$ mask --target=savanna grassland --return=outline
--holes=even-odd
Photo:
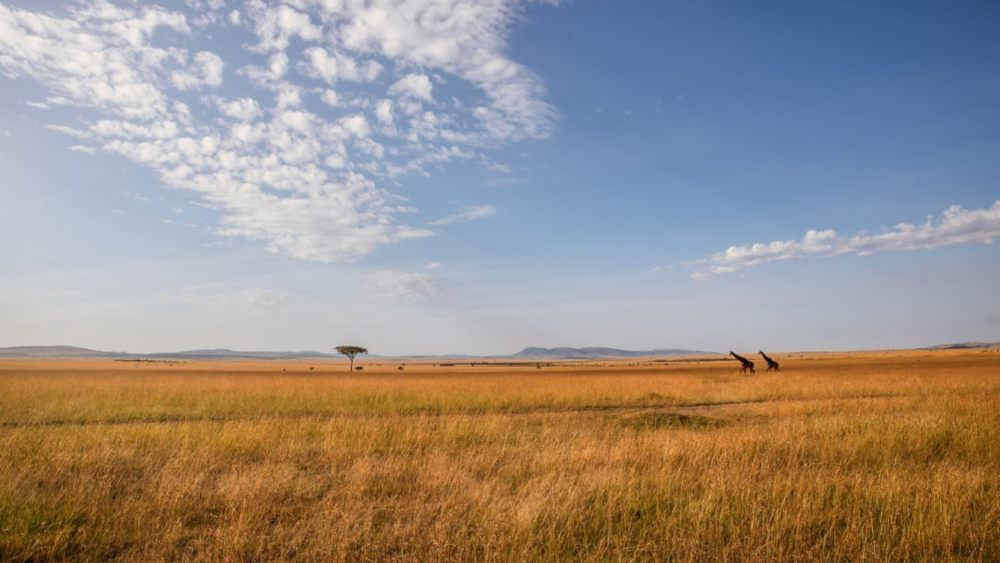
[[[542,367],[399,365],[365,360],[363,372],[348,373],[344,364],[257,362],[134,363],[101,361],[0,361],[0,560],[491,560],[837,560],[1000,560],[1000,353],[978,351],[781,355],[782,373],[740,376],[733,361],[568,363]]]

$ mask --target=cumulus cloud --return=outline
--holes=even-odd
[[[498,210],[495,206],[489,205],[480,205],[476,206],[471,206],[458,213],[432,221],[428,224],[436,226],[441,226],[456,223],[473,221],[479,219],[497,215]]]
[[[220,214],[217,234],[259,241],[267,249],[305,259],[324,261],[353,260],[388,244],[434,234],[430,230],[406,225],[402,220],[420,211],[393,190],[406,175],[429,175],[430,167],[457,160],[489,161],[484,152],[509,143],[549,135],[556,117],[540,81],[530,70],[506,57],[506,36],[523,0],[375,0],[364,2],[286,2],[251,0],[227,14],[223,1],[192,1],[171,11],[157,6],[104,0],[82,0],[50,13],[0,6],[0,68],[7,76],[29,76],[50,91],[43,105],[69,105],[93,111],[49,128],[72,136],[74,149],[121,154],[157,172],[165,184],[184,190]],[[232,70],[247,81],[226,81],[227,62],[216,53],[195,48],[220,26],[230,35],[235,24],[245,36],[233,44],[246,47]],[[438,226],[488,216],[496,210],[484,205],[431,223]]]
[[[227,101],[220,100],[217,102],[219,110],[224,114],[229,117],[243,121],[252,121],[259,117],[262,113],[261,109],[257,101],[251,98],[244,97],[235,100]]]
[[[0,6],[0,66],[15,75],[24,74],[35,77],[63,98],[125,117],[143,119],[166,113],[168,104],[167,94],[157,84],[156,69],[177,56],[170,51],[150,46],[148,40],[156,31],[186,34],[192,32],[183,14],[150,7],[139,10],[123,9],[102,2],[91,6],[74,8],[66,19],[39,13]]]
[[[390,87],[389,92],[391,94],[403,97],[411,97],[420,100],[427,101],[431,101],[432,84],[429,78],[425,75],[411,73],[400,79]]]
[[[220,57],[210,52],[203,51],[196,54],[188,70],[180,71],[174,71],[171,75],[171,80],[175,87],[182,90],[195,89],[205,86],[216,87],[221,86],[224,63]]]
[[[253,21],[253,27],[258,39],[256,50],[265,52],[270,51],[282,51],[287,48],[291,38],[295,36],[304,41],[315,41],[321,38],[322,29],[314,23],[310,15],[287,5],[270,5],[259,0],[248,2],[248,15]]]
[[[877,252],[928,249],[957,244],[974,243],[989,244],[1000,235],[1000,199],[989,208],[968,210],[958,205],[951,206],[938,217],[929,217],[921,224],[900,223],[890,230],[877,234],[856,234],[852,236],[842,236],[833,230],[808,230],[800,240],[789,240],[733,246],[704,259],[689,263],[697,269],[692,275],[692,279],[704,279],[716,275],[735,272],[773,261],[803,258],[812,256],[869,255]]]
[[[370,298],[381,301],[410,302],[430,301],[436,299],[441,293],[436,282],[431,275],[423,273],[388,270],[371,273],[366,277],[365,288],[366,293]]]
[[[321,80],[331,85],[340,80],[360,82],[370,82],[376,79],[381,73],[383,69],[382,65],[376,61],[370,60],[360,63],[351,57],[338,53],[331,52],[321,47],[312,47],[305,50],[303,54],[304,59],[300,65],[302,72],[308,76]]]
[[[501,0],[481,2],[453,2],[449,0],[383,0],[363,3],[330,3],[325,13],[333,17],[348,15],[340,27],[342,41],[345,47],[359,52],[376,54],[420,67],[440,70],[453,74],[479,88],[486,97],[472,104],[472,116],[480,122],[481,130],[475,136],[481,142],[500,139],[514,139],[545,136],[550,132],[555,112],[543,99],[544,88],[533,72],[503,55],[505,31],[516,16],[518,2]]]

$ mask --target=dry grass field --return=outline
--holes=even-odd
[[[364,372],[348,373],[344,364],[255,362],[136,363],[101,361],[0,361],[0,560],[471,560],[504,561],[541,560],[630,561],[667,560],[1000,560],[1000,353],[976,351],[779,355],[781,374],[738,375],[735,361],[563,363],[555,366],[406,365],[367,359]]]

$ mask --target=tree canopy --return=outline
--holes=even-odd
[[[342,345],[335,348],[337,352],[349,358],[350,362],[349,370],[353,370],[353,364],[355,356],[359,354],[367,354],[368,352],[366,348],[353,345]]]

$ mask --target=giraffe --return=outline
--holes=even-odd
[[[750,374],[755,374],[754,363],[750,360],[741,356],[730,350],[730,354],[741,363],[740,373],[744,373],[748,370]]]
[[[768,356],[760,349],[759,353],[763,358],[766,362],[767,366],[766,372],[775,371],[775,372],[779,371],[779,363],[772,358]]]

